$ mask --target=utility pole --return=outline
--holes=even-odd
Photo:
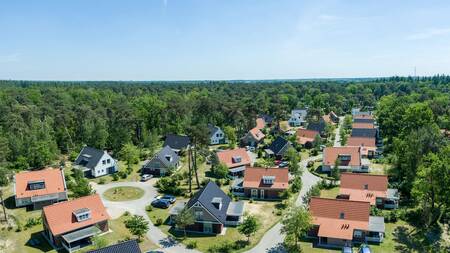
[[[192,147],[188,146],[188,171],[189,169],[188,176],[189,192],[190,194],[192,191],[192,182],[191,165],[191,148]]]
[[[4,191],[0,190],[0,200],[2,204],[2,207],[4,215],[5,222],[7,222],[7,217],[6,213],[5,204],[3,198],[3,192]]]

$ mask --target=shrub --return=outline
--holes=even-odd
[[[224,241],[224,242],[220,244],[214,245],[208,249],[208,252],[213,253],[227,253],[232,252],[232,251],[234,248],[234,243],[233,243],[229,241]]]
[[[42,223],[42,219],[39,217],[37,218],[28,218],[26,224],[25,223],[25,228],[30,228],[34,226]]]
[[[191,241],[187,241],[186,244],[187,249],[193,249],[197,248],[197,241],[193,240],[189,240]]]
[[[126,170],[126,172],[128,175],[132,173],[133,171],[132,167],[127,167]]]
[[[155,226],[159,226],[163,224],[163,219],[161,218],[157,218],[155,224]]]
[[[128,175],[127,172],[123,171],[120,171],[117,173],[119,177],[123,179],[127,178]]]
[[[112,180],[114,181],[118,181],[119,178],[118,173],[115,173],[110,176],[112,176]]]
[[[98,183],[98,184],[102,185],[106,183],[106,182],[105,178],[100,178],[100,179]]]
[[[146,207],[146,211],[150,212],[153,211],[153,207],[151,205],[147,205]]]
[[[129,216],[130,214],[129,210],[128,212],[127,210],[124,214],[124,216]]]
[[[249,203],[253,203],[253,198],[250,198],[249,201]]]

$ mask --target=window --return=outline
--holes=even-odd
[[[33,190],[44,189],[45,187],[45,182],[43,180],[40,180],[36,181],[32,181],[28,182],[28,188],[29,190]]]
[[[262,179],[264,184],[267,184],[272,185],[274,183],[275,177],[276,176],[263,176],[263,178]]]
[[[345,218],[345,215],[342,211],[340,214],[340,217],[338,218],[343,219]]]
[[[195,211],[195,216],[196,220],[201,220],[203,215],[203,211]]]
[[[365,184],[364,187],[365,190],[369,189],[368,188],[368,184]]]
[[[107,159],[107,163],[110,164],[111,163],[111,159]]]
[[[242,161],[242,157],[240,156],[233,156],[232,158],[232,162],[235,163],[240,163]]]
[[[90,219],[91,217],[91,211],[87,208],[84,208],[76,210],[73,213],[75,216],[78,222],[84,221]]]
[[[102,160],[102,164],[105,165],[106,164],[106,160]]]

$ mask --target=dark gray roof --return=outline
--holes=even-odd
[[[377,134],[377,129],[373,129],[359,128],[353,128],[352,130],[351,137],[361,137],[376,138]]]
[[[285,148],[289,143],[287,140],[279,136],[271,143],[271,145],[267,148],[270,150],[276,155],[283,155],[283,154],[286,150],[286,148]]]
[[[97,165],[104,153],[104,151],[91,147],[85,146],[81,151],[75,162],[76,165],[79,165],[88,168],[93,169]]]
[[[95,250],[90,251],[87,253],[141,253],[141,251],[138,244],[136,240],[130,240],[123,242],[103,248]]]
[[[173,134],[167,134],[165,138],[165,142],[164,142],[163,146],[169,146],[173,149],[179,150],[184,149],[186,149],[190,143],[190,140],[188,136],[179,135]]]
[[[209,135],[210,139],[220,128],[217,126],[211,125],[213,124],[208,124]]]
[[[352,120],[354,121],[352,122],[357,123],[374,123],[374,119],[366,118],[356,118]]]
[[[166,146],[156,154],[147,164],[151,163],[154,159],[159,159],[163,165],[167,168],[177,166],[175,165],[179,162],[180,158],[169,146]],[[172,159],[172,161],[170,161],[165,157],[170,156]]]
[[[208,184],[197,192],[195,194],[188,202],[187,205],[188,208],[192,207],[194,204],[198,202],[205,208],[215,217],[216,217],[218,221],[224,224],[226,220],[226,213],[229,205],[232,199],[227,195],[213,182],[209,180]],[[212,202],[213,198],[222,198],[222,206],[220,210],[213,205]]]
[[[265,114],[261,114],[259,117],[263,118],[264,120],[267,124],[271,124],[274,119],[274,117],[270,115]]]
[[[325,131],[326,126],[326,122],[323,120],[319,120],[321,121],[313,122],[308,123],[307,129],[310,130],[318,131],[319,133],[323,134]]]

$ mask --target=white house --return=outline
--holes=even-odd
[[[98,177],[103,176],[108,174],[112,174],[118,171],[118,165],[116,161],[105,151],[100,150],[95,148],[85,146],[80,153],[75,161],[75,168],[79,169],[83,171],[85,176],[90,177]]]
[[[290,126],[295,126],[295,127],[307,125],[306,124],[307,109],[295,109],[291,111],[291,116],[288,121]]]
[[[226,139],[224,132],[218,126],[208,125],[209,135],[210,141],[210,145],[223,144],[227,142]]]

